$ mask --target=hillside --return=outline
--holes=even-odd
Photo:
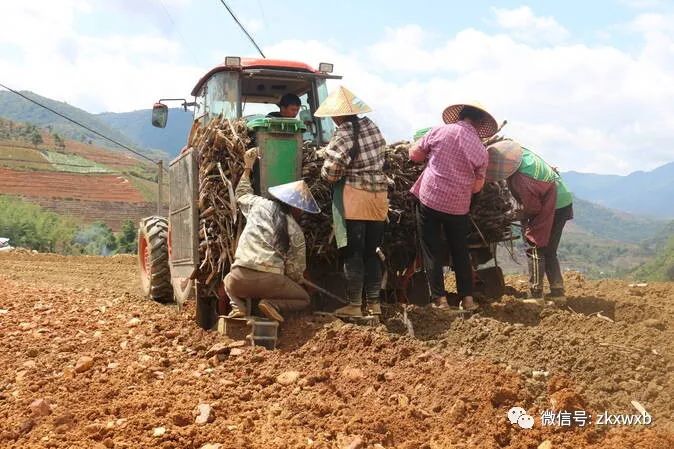
[[[172,157],[177,155],[186,143],[187,137],[193,121],[192,111],[185,111],[181,108],[170,108],[166,129],[156,128],[151,125],[151,109],[139,110],[121,113],[103,113],[96,115],[105,123],[123,133],[146,148],[153,148],[163,150]]]
[[[13,121],[29,123],[57,133],[61,136],[72,140],[87,143],[91,142],[97,146],[119,151],[127,151],[114,144],[60,117],[55,114],[28,101],[8,91],[0,91],[0,116]],[[156,150],[147,150],[118,130],[96,116],[69,104],[44,97],[28,91],[23,91],[21,93],[107,136],[135,149],[153,159],[167,158],[166,154]]]
[[[574,219],[566,224],[558,254],[564,269],[583,272],[592,277],[619,277],[631,274],[640,267],[652,261],[658,249],[670,234],[667,222],[633,215],[612,209],[575,197],[574,202]],[[500,251],[500,261],[507,272],[516,273],[525,273],[527,269],[526,265],[525,246],[520,240],[514,247],[517,264],[511,260],[506,250]]]
[[[648,172],[638,171],[625,176],[611,175],[602,175],[573,172],[562,173],[570,188],[577,196],[604,206],[629,212],[635,214],[664,218],[674,218],[674,204],[672,200],[674,196],[674,161]]]
[[[57,134],[39,130],[33,125],[27,125],[0,119],[0,194],[19,198],[82,223],[103,221],[115,231],[119,231],[125,221],[130,220],[135,223],[142,217],[156,213],[157,167],[126,152],[113,151],[90,144],[64,139]]]

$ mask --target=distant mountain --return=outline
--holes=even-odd
[[[83,142],[90,142],[95,145],[119,151],[126,151],[118,146],[88,131],[45,109],[40,107],[9,91],[0,91],[0,117],[19,122],[24,122],[36,125],[42,128],[47,128],[65,138]],[[32,99],[45,105],[123,144],[135,149],[153,159],[166,158],[166,155],[156,150],[148,150],[140,143],[129,137],[119,130],[110,126],[102,119],[81,109],[63,102],[44,97],[29,91],[22,91],[21,93]]]
[[[648,172],[638,171],[625,176],[581,173],[570,171],[562,174],[569,187],[577,196],[604,206],[640,215],[671,219],[674,218],[674,161]]]
[[[565,227],[558,254],[564,268],[581,271],[592,277],[615,276],[622,276],[632,272],[642,265],[652,261],[658,249],[669,236],[674,225],[662,220],[638,216],[608,208],[574,196],[574,218]],[[504,255],[499,258],[508,272],[526,272],[525,245],[519,240],[516,246],[516,253],[520,262],[519,266],[513,264]]]
[[[639,215],[635,215],[613,209],[579,198],[574,194],[574,218],[573,223],[579,229],[600,239],[625,243],[639,243],[645,240],[654,238],[661,233],[667,224],[666,220],[652,218]]]
[[[166,129],[156,128],[151,125],[151,109],[146,109],[120,113],[103,113],[96,116],[108,125],[120,131],[145,147],[163,150],[171,156],[176,156],[185,144],[193,121],[192,111],[185,112],[182,108],[171,108],[169,112]]]

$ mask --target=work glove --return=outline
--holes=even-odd
[[[244,155],[244,167],[247,169],[252,169],[255,163],[259,156],[258,149],[254,147],[246,151]]]

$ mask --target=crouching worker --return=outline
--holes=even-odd
[[[528,245],[527,253],[530,281],[530,296],[533,300],[542,301],[544,277],[547,277],[550,287],[549,299],[558,303],[565,303],[564,283],[557,253],[564,226],[573,217],[572,196],[556,169],[547,164],[541,157],[514,141],[501,141],[488,147],[489,161],[486,177],[487,181],[498,181],[506,179],[511,192],[523,209],[522,223],[524,227],[524,237]]]
[[[242,317],[246,315],[246,299],[261,298],[258,308],[265,317],[282,323],[284,319],[280,312],[301,310],[309,306],[310,298],[306,290],[300,285],[306,265],[306,247],[304,235],[297,221],[302,212],[316,213],[321,212],[307,185],[302,180],[269,188],[269,193],[275,198],[270,200],[254,194],[250,178],[251,170],[258,156],[257,149],[253,148],[247,151],[244,157],[245,169],[236,189],[237,204],[246,218],[246,224],[240,237],[231,270],[224,279],[225,289],[232,307],[230,318]]]

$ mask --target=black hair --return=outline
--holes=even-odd
[[[472,121],[478,122],[484,119],[484,112],[474,107],[470,106],[464,106],[462,110],[459,113],[458,120],[460,121],[466,119],[466,118]]]
[[[291,93],[287,93],[282,96],[279,102],[278,106],[281,107],[286,107],[292,105],[301,106],[301,102],[299,97],[296,95]]]
[[[288,228],[288,219],[287,215],[290,213],[291,207],[283,202],[274,199],[275,206],[272,215],[272,228],[274,232],[272,245],[285,259],[290,247],[290,240]]]

